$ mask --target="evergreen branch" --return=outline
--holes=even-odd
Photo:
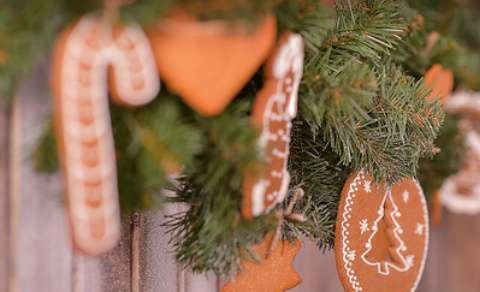
[[[321,46],[325,48],[333,48],[340,54],[352,54],[359,55],[372,61],[380,61],[383,55],[388,54],[398,44],[405,32],[407,23],[405,18],[400,12],[404,7],[404,1],[384,0],[373,0],[365,1],[343,0],[337,2],[337,24],[335,29]]]
[[[457,117],[447,116],[445,123],[435,143],[442,146],[438,154],[432,158],[424,158],[420,161],[419,180],[428,199],[439,189],[446,178],[454,174],[459,170],[462,160],[462,156],[465,148],[463,135],[459,131],[457,126],[458,122]]]
[[[188,204],[189,208],[187,212],[171,216],[166,224],[173,239],[177,260],[197,272],[212,270],[223,275],[233,275],[239,270],[240,256],[240,251],[249,249],[250,245],[262,238],[266,232],[274,228],[275,218],[266,216],[248,220],[243,219],[240,212],[242,197],[243,174],[250,164],[258,163],[256,143],[256,132],[251,125],[250,118],[244,114],[248,109],[242,101],[231,106],[228,111],[217,117],[210,119],[199,119],[199,124],[208,140],[206,148],[197,158],[194,166],[186,170],[176,190],[177,195],[171,199],[175,202]]]
[[[188,120],[183,115],[188,109],[182,106],[176,97],[168,94],[162,94],[153,102],[146,107],[133,110],[114,106],[112,108],[112,121],[115,143],[117,151],[118,179],[122,210],[126,214],[136,210],[153,208],[163,202],[161,191],[168,185],[168,176],[192,165],[193,159],[204,147],[204,142],[199,130],[189,124]]]
[[[320,47],[329,33],[335,26],[335,21],[334,10],[328,6],[322,4],[322,1],[312,0],[299,1],[289,0],[290,1],[285,1],[276,9],[279,26],[282,30],[285,29],[298,32],[302,34],[305,43],[307,54],[311,53],[313,56],[317,55]]]
[[[321,136],[315,135],[305,121],[295,120],[292,134],[292,142],[290,150],[289,168],[291,176],[291,186],[302,188],[305,193],[302,199],[295,205],[294,212],[302,214],[306,217],[307,221],[303,222],[293,221],[287,221],[284,227],[284,232],[287,237],[293,237],[306,236],[317,244],[320,249],[328,249],[332,247],[334,242],[336,221],[339,197],[342,188],[348,174],[349,169],[339,164],[338,156],[329,149],[328,143],[322,140]]]
[[[40,138],[32,154],[34,169],[40,172],[47,173],[52,173],[57,172],[59,168],[59,164],[57,144],[56,136],[55,135],[53,119],[49,119],[47,123],[45,129]]]
[[[368,119],[367,108],[372,104],[378,87],[376,77],[369,66],[354,57],[346,58],[339,58],[335,59],[330,62],[326,61],[330,55],[326,54],[325,58],[319,59],[313,58],[305,67],[305,72],[300,94],[300,105],[301,111],[312,128],[316,130],[332,120],[343,119],[343,115],[350,115],[355,117],[360,120]]]

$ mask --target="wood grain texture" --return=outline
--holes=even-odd
[[[480,266],[480,215],[475,216],[456,214],[449,212],[445,210],[441,225],[439,227],[432,230],[430,245],[430,252],[427,260],[425,273],[418,292],[450,292],[454,291],[471,292],[476,292],[480,291],[480,278],[478,275],[478,269]]]
[[[122,241],[114,250],[101,257],[93,258],[77,254],[72,250],[69,230],[62,197],[62,183],[60,175],[47,175],[36,172],[32,166],[31,155],[51,113],[50,92],[48,86],[48,66],[40,64],[21,83],[14,100],[12,121],[10,127],[10,193],[9,215],[10,227],[9,238],[11,258],[9,288],[8,292],[28,292],[32,291],[47,292],[107,292],[130,291],[130,222],[124,223]]]
[[[0,96],[0,291],[7,291],[8,285],[8,276],[10,258],[9,253],[9,199],[8,195],[9,191],[9,176],[8,172],[9,166],[9,133],[10,135],[9,126],[10,113],[8,104],[4,97]]]
[[[65,292],[71,291],[71,265],[72,255],[64,209],[62,205],[59,179],[57,175],[40,175],[33,170],[30,158],[39,136],[44,129],[46,119],[49,109],[49,92],[46,80],[39,76],[45,76],[46,66],[38,66],[21,84],[16,93],[13,105],[13,116],[11,128],[11,177],[10,208],[12,256],[12,276],[10,286],[10,292],[38,291]]]
[[[102,292],[102,288],[100,284],[102,275],[99,259],[79,254],[74,254],[72,264],[72,292]]]
[[[170,291],[175,292],[179,291],[178,272],[178,268],[175,262],[174,256],[169,246],[167,237],[165,234],[165,228],[161,225],[164,220],[164,215],[160,212],[147,212],[144,217],[144,224],[142,225],[143,241],[141,245],[141,260],[140,264],[141,274],[141,291]]]
[[[295,288],[290,290],[290,292],[323,291],[332,292],[341,292],[343,289],[339,281],[335,265],[335,257],[333,251],[324,253],[320,251],[314,243],[304,239],[302,242],[302,248],[297,256],[295,260],[294,266],[297,272],[301,275],[302,283]]]
[[[122,292],[131,291],[131,237],[130,233],[131,227],[131,221],[126,219],[122,225],[121,238],[119,244],[112,250],[104,255],[98,257],[101,274],[100,280],[101,282],[102,292]],[[87,271],[88,273],[92,273],[92,271]],[[89,290],[84,291],[89,292]]]
[[[144,219],[142,227],[143,231],[141,249],[142,249],[140,266],[141,272],[141,291],[156,292],[213,292],[218,290],[218,281],[216,276],[212,274],[204,275],[193,274],[192,272],[183,270],[175,261],[173,250],[169,244],[169,238],[165,233],[166,229],[162,224],[165,220],[165,215],[182,211],[184,209],[176,205],[168,205],[163,212],[148,212],[144,215]]]

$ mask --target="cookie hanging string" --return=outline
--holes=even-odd
[[[304,192],[302,188],[297,188],[294,192],[292,198],[285,209],[282,209],[277,212],[276,215],[278,219],[277,227],[271,243],[270,247],[267,252],[267,258],[271,253],[272,251],[276,249],[278,243],[281,239],[282,234],[282,230],[285,219],[286,220],[296,221],[301,223],[307,221],[304,215],[300,213],[294,213],[293,210],[296,203],[304,197]]]

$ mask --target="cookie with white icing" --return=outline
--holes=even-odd
[[[265,165],[256,170],[249,170],[245,178],[243,194],[243,204],[242,211],[245,218],[251,218],[267,212],[277,204],[283,201],[287,194],[290,178],[287,168],[292,121],[295,117],[297,112],[298,90],[303,71],[304,46],[302,37],[297,34],[287,33],[282,36],[276,49],[266,66],[264,87],[258,94],[253,106],[252,117],[254,124],[260,131],[258,145],[265,160]]]
[[[390,187],[377,183],[368,175],[362,171],[351,175],[346,182],[341,195],[337,218],[335,249],[338,273],[345,290],[355,292],[363,291],[368,292],[384,291],[395,292],[415,291],[423,271],[427,252],[429,233],[428,217],[426,204],[422,189],[416,180],[412,178],[405,178]]]
[[[441,203],[453,212],[467,214],[476,214],[480,213],[480,93],[460,91],[452,95],[446,104],[446,109],[449,113],[461,115],[461,119],[459,123],[459,127],[465,138],[465,149],[461,168],[459,172],[449,177],[443,184],[439,192]]]
[[[53,57],[52,83],[55,100],[55,117],[62,167],[64,174],[69,221],[71,226],[73,242],[78,249],[86,253],[95,255],[107,251],[115,245],[120,235],[120,214],[119,210],[115,151],[109,109],[108,90],[112,93],[114,100],[122,104],[136,106],[148,103],[157,95],[160,86],[154,58],[149,42],[141,28],[133,24],[124,26],[107,24],[104,19],[95,15],[87,15],[65,30],[58,39]]]

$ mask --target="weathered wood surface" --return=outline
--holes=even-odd
[[[314,243],[303,240],[302,248],[296,258],[294,264],[296,271],[302,276],[302,283],[296,288],[291,290],[291,292],[323,291],[334,292],[341,292],[343,289],[339,281],[335,267],[335,258],[333,252],[328,252],[324,254],[320,252]]]
[[[168,242],[168,238],[165,234],[165,228],[161,225],[164,221],[165,215],[161,212],[148,212],[143,217],[141,228],[142,237],[140,242],[141,250],[141,259],[140,266],[141,272],[140,279],[142,283],[141,291],[161,291],[184,292],[197,292],[216,291],[218,284],[217,278],[213,275],[195,275],[187,271],[182,270],[175,262],[174,256],[171,248]],[[168,206],[164,212],[168,214],[179,212],[180,208],[176,206]]]
[[[34,146],[45,122],[45,113],[49,110],[48,97],[48,89],[44,78],[35,78],[45,69],[39,67],[37,72],[33,72],[20,86],[14,96],[10,129],[10,191],[9,195],[10,203],[10,242],[12,255],[10,281],[10,291],[71,291],[72,264],[72,254],[67,234],[67,225],[59,194],[59,181],[57,175],[39,175],[31,168],[30,157]]]
[[[480,279],[478,271],[480,267],[480,215],[475,216],[455,214],[445,211],[441,225],[431,231],[430,250],[426,265],[426,271],[419,289],[422,292],[454,292],[458,291],[465,292],[476,292],[480,291]]]
[[[130,257],[128,239],[124,238],[121,245],[104,257],[95,259],[72,252],[67,222],[63,205],[61,180],[59,175],[49,175],[36,173],[31,164],[31,155],[40,135],[43,131],[51,111],[50,95],[47,76],[48,68],[44,65],[39,65],[21,84],[16,93],[12,106],[9,133],[9,156],[10,161],[9,174],[9,208],[8,219],[10,223],[9,238],[11,260],[9,264],[9,292],[46,291],[73,292],[128,291],[130,283],[128,262]],[[124,237],[130,236],[127,231]]]
[[[182,269],[176,264],[162,223],[166,214],[179,211],[179,207],[171,206],[162,212],[149,212],[135,216],[124,222],[122,240],[117,248],[105,256],[94,258],[77,254],[71,248],[67,222],[61,196],[61,177],[36,173],[32,167],[30,156],[51,110],[51,106],[45,65],[40,65],[21,84],[10,107],[0,103],[0,291],[15,292],[106,292],[121,291],[144,292],[217,292],[220,284],[215,275],[196,275]],[[432,230],[429,255],[424,276],[418,291],[425,292],[480,291],[480,279],[477,275],[480,264],[480,216],[461,216],[446,212],[441,226]],[[313,243],[305,242],[295,261],[295,267],[303,279],[303,283],[291,292],[332,292],[343,291],[337,277],[333,252],[321,254]]]
[[[8,171],[9,167],[8,150],[9,120],[10,114],[9,114],[7,102],[0,96],[0,291],[7,291],[8,279],[9,249],[9,207],[8,192],[9,188],[8,181]]]

